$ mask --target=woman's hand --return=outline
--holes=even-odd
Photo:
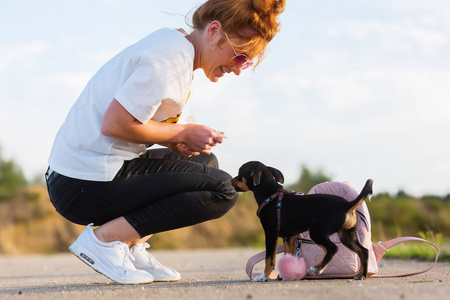
[[[223,142],[223,134],[212,129],[204,125],[194,124],[177,124],[161,123],[151,120],[146,123],[142,123],[135,119],[115,98],[106,111],[103,117],[101,127],[101,132],[103,135],[133,143],[146,144],[159,144],[166,145],[171,144],[170,148],[186,156],[197,155],[200,153],[210,154],[212,148],[218,144]]]
[[[206,126],[197,124],[186,124],[186,133],[187,137],[186,141],[179,146],[183,152],[188,153],[195,156],[195,152],[203,153],[207,154],[211,154],[212,148],[219,144],[223,143],[223,133],[218,132]]]
[[[177,143],[168,143],[170,144],[162,145],[169,148],[173,151],[178,153],[186,157],[196,156],[200,155],[200,152],[194,152],[188,148],[187,147],[185,144]]]

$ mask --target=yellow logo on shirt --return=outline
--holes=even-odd
[[[161,121],[161,122],[166,123],[177,123],[180,118],[180,117],[182,113],[178,113],[176,117],[166,119],[166,120]]]
[[[180,113],[178,113],[176,117],[169,118],[165,120],[164,120],[160,122],[167,123],[177,123],[179,120],[182,113],[181,111]],[[190,92],[189,91],[187,98],[185,102],[187,102],[190,96]]]

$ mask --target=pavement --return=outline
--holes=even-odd
[[[358,281],[346,279],[320,280],[251,282],[244,271],[247,259],[259,251],[254,249],[234,249],[221,249],[162,251],[152,251],[159,261],[176,269],[181,273],[182,279],[177,282],[144,284],[140,285],[120,285],[97,273],[70,253],[48,255],[0,256],[0,299],[158,299],[180,299],[184,300],[197,299],[269,299],[273,300],[284,299],[322,299],[344,300],[355,299],[361,300],[376,299],[415,299],[438,300],[450,299],[450,263],[441,263],[426,273],[410,277],[382,279],[370,278],[364,281]],[[404,272],[411,272],[428,268],[432,263],[411,260],[403,261],[382,259],[379,274],[398,274]],[[261,272],[263,265],[259,264],[255,270]]]

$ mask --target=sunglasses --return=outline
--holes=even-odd
[[[224,32],[226,38],[228,42],[235,54],[235,56],[234,57],[230,59],[229,66],[232,67],[239,67],[243,69],[245,69],[252,65],[254,63],[244,54],[238,54],[232,44],[226,33]]]

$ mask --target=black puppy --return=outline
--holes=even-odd
[[[359,256],[361,263],[360,271],[355,275],[355,279],[362,280],[367,277],[368,267],[368,250],[359,243],[356,232],[357,220],[355,209],[362,204],[366,197],[372,195],[372,185],[373,181],[369,179],[358,197],[350,202],[340,196],[325,194],[315,194],[299,196],[285,191],[279,183],[284,183],[284,177],[280,171],[256,161],[251,161],[240,167],[238,176],[233,179],[232,183],[236,191],[241,192],[252,191],[259,207],[258,214],[265,233],[266,255],[264,273],[256,277],[253,281],[267,281],[275,266],[277,241],[278,237],[283,238],[286,253],[294,254],[295,249],[295,235],[309,230],[311,239],[323,249],[325,253],[323,260],[315,266],[308,268],[307,273],[313,275],[319,275],[327,265],[338,250],[337,246],[329,239],[330,235],[337,232],[342,243]]]

